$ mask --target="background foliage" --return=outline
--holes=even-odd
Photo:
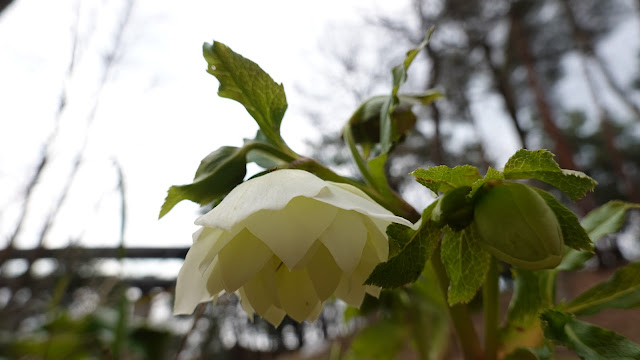
[[[322,149],[311,155],[342,172],[355,174],[341,135],[334,129],[348,121],[367,121],[367,108],[356,111],[363,101],[392,90],[397,97],[394,103],[364,102],[375,108],[395,108],[398,123],[412,124],[395,130],[388,139],[371,139],[365,134],[353,133],[362,150],[367,140],[383,143],[382,147],[362,154],[378,187],[401,192],[410,201],[427,204],[409,172],[430,166],[470,164],[489,174],[502,165],[505,155],[496,152],[495,144],[510,138],[516,147],[532,149],[546,148],[555,153],[560,167],[585,172],[600,183],[594,193],[571,207],[584,217],[581,222],[597,246],[599,268],[618,267],[633,259],[634,251],[621,251],[613,234],[621,225],[637,247],[638,222],[625,223],[627,211],[634,207],[625,202],[607,202],[616,199],[640,203],[640,93],[638,67],[618,68],[603,46],[619,24],[632,18],[640,22],[640,2],[583,0],[507,1],[418,1],[408,1],[406,11],[400,14],[365,14],[363,27],[356,34],[371,33],[377,39],[373,45],[345,33],[331,43],[327,56],[334,62],[321,77],[339,97],[327,107],[326,95],[303,83],[299,88],[309,96],[309,116],[318,126],[322,139],[312,141],[311,149]],[[364,323],[372,323],[355,338],[346,357],[393,357],[406,348],[437,358],[449,356],[450,338],[441,336],[449,326],[442,314],[447,302],[434,296],[434,274],[424,273],[413,286],[382,294],[381,300],[368,299],[357,318],[340,303],[329,305],[317,324],[297,324],[291,320],[274,330],[258,319],[254,324],[240,316],[235,298],[228,298],[215,308],[204,308],[193,318],[179,319],[174,327],[152,322],[148,314],[171,303],[164,291],[173,289],[170,280],[105,278],[81,250],[56,258],[54,269],[43,280],[29,270],[45,250],[41,243],[33,252],[21,253],[13,248],[24,226],[19,219],[0,258],[4,266],[1,280],[2,314],[0,342],[12,358],[28,354],[41,358],[79,358],[109,356],[116,358],[171,358],[180,351],[185,358],[218,356],[256,358],[268,352],[272,357],[321,341],[347,339]],[[613,344],[626,341],[575,318],[607,308],[629,308],[637,306],[636,262],[616,272],[611,281],[600,284],[565,304],[563,308],[544,311],[545,326],[535,334],[519,334],[517,329],[533,324],[538,313],[554,305],[553,294],[543,291],[556,281],[554,270],[535,275],[524,271],[503,272],[503,278],[514,295],[501,335],[505,338],[536,336],[542,333],[583,355],[599,344],[578,344],[562,329],[570,329],[588,339],[603,337]],[[279,100],[271,113],[252,113],[263,131],[241,148],[226,148],[203,163],[195,176],[206,185],[218,174],[234,172],[228,183],[214,182],[222,195],[246,176],[237,162],[267,163],[264,139],[283,144],[278,130],[287,104]],[[50,154],[46,151],[24,191],[25,210],[36,184],[47,181],[44,173]],[[47,215],[49,221],[39,239],[44,240],[71,186],[71,180],[61,188],[60,204]],[[220,94],[245,103],[252,99],[268,105],[274,100],[253,95],[250,99],[238,98],[234,88],[222,88]],[[517,158],[504,167],[504,176],[527,177],[527,169],[518,165]],[[453,287],[453,300],[473,301],[474,291]],[[584,101],[577,106],[566,86],[578,82]],[[20,257],[27,267],[17,275],[8,272],[10,260]],[[443,256],[458,248],[453,245],[464,237],[444,239]],[[574,269],[581,253],[572,253],[560,268]],[[411,72],[407,79],[406,49],[425,49],[411,56]],[[206,204],[218,198],[192,199],[181,188],[172,194]],[[419,233],[396,235],[401,242],[422,246],[426,242],[403,239]],[[391,165],[382,169],[374,160],[383,154]],[[215,76],[225,76],[223,63],[209,70]],[[126,258],[126,249],[115,249],[109,257]],[[162,256],[180,258],[184,249],[175,249]],[[422,42],[432,26],[437,28],[429,44]],[[562,200],[581,197],[569,191],[567,197],[548,188]],[[126,211],[124,185],[121,180],[122,212]],[[205,54],[225,50],[205,46]],[[445,181],[431,191],[446,191]],[[544,358],[545,349],[537,349],[537,358]],[[415,253],[430,254],[428,245]],[[116,64],[105,62],[105,74]],[[541,294],[541,298],[526,297],[534,291]],[[550,179],[558,169],[550,165]],[[588,212],[606,203],[604,210]],[[627,356],[637,356],[631,346]],[[415,171],[418,180],[426,175]]]

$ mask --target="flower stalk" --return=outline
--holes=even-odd
[[[486,360],[497,360],[498,336],[499,310],[499,275],[497,262],[495,258],[491,256],[491,260],[485,283],[483,287],[484,330],[485,336],[485,346]]]
[[[463,304],[456,304],[448,307],[451,320],[463,353],[464,359],[469,360],[485,360],[485,355],[474,327],[467,306]],[[441,251],[439,245],[431,258],[431,263],[437,278],[444,297],[446,298],[450,282],[443,264],[441,260]]]

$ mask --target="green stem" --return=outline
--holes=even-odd
[[[287,147],[281,148],[276,147],[270,144],[259,141],[250,141],[244,144],[244,148],[245,152],[249,152],[251,150],[260,150],[270,154],[286,162],[291,162],[296,160],[300,158],[301,156],[297,154]]]
[[[499,310],[499,276],[497,263],[495,258],[491,257],[490,265],[486,280],[483,287],[483,297],[485,340],[485,346],[486,360],[497,360],[498,336]]]
[[[390,188],[380,190],[376,188],[376,184],[369,170],[368,166],[361,157],[355,148],[350,150],[356,151],[353,155],[356,162],[367,183],[367,185],[339,175],[334,172],[322,164],[313,159],[305,157],[299,155],[285,145],[277,147],[265,142],[257,141],[246,142],[243,148],[246,153],[252,150],[259,150],[268,153],[289,164],[288,167],[306,170],[325,180],[349,184],[358,188],[364,192],[375,201],[390,211],[413,222],[419,221],[421,215],[415,209]],[[355,146],[350,131],[345,131],[351,138],[352,142],[346,141],[351,145]]]
[[[287,167],[306,170],[325,180],[337,182],[346,183],[356,187],[363,191],[375,201],[393,213],[414,222],[420,220],[420,214],[398,194],[390,189],[384,195],[371,184],[366,185],[348,178],[338,175],[330,169],[313,159],[300,156],[287,147],[285,149],[276,147],[270,144],[258,141],[249,141],[244,146],[244,151],[259,150],[268,153],[289,164]],[[364,163],[365,169],[360,169],[364,175],[372,176],[368,171],[368,167]]]
[[[471,320],[467,306],[463,304],[449,306],[449,313],[458,339],[463,353],[464,359],[469,360],[480,360],[484,359],[484,353],[481,347],[479,339]],[[441,259],[441,253],[439,245],[431,258],[432,265],[445,299],[447,294],[450,282]]]
[[[351,154],[356,164],[366,183],[371,187],[375,187],[376,183],[374,178],[366,162],[362,157],[359,152],[355,143],[355,141],[351,132],[351,128],[350,123],[346,125],[343,130],[343,136],[344,140],[347,144]]]
[[[388,196],[384,196],[375,189],[362,183],[342,176],[337,174],[322,164],[313,159],[302,157],[290,164],[290,168],[302,169],[308,171],[325,180],[349,184],[356,187],[364,192],[375,201],[393,213],[406,219],[414,223],[420,219],[421,215],[409,204],[400,197],[397,193],[393,192]]]

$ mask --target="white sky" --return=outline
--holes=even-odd
[[[70,234],[90,245],[116,245],[118,240],[119,206],[114,159],[122,165],[126,183],[128,217],[125,244],[129,246],[185,246],[190,244],[198,205],[184,201],[159,222],[157,216],[169,185],[190,183],[200,159],[222,145],[240,145],[243,137],[253,137],[257,127],[241,105],[217,96],[218,80],[205,72],[206,65],[201,53],[202,43],[217,40],[225,43],[235,51],[256,62],[278,82],[284,83],[289,105],[283,124],[283,136],[294,149],[304,153],[303,139],[316,136],[304,117],[304,97],[296,92],[296,86],[313,88],[312,80],[318,76],[322,56],[318,40],[334,25],[358,22],[362,13],[393,12],[404,2],[327,0],[320,2],[287,0],[203,1],[136,0],[117,64],[99,98],[99,106],[94,122],[87,128],[87,117],[97,95],[96,85],[102,70],[101,54],[108,50],[124,1],[82,0],[15,0],[15,4],[0,16],[0,209],[0,249],[4,245],[21,206],[22,191],[37,161],[44,142],[52,131],[60,92],[66,82],[68,93],[67,107],[60,120],[60,131],[52,149],[53,157],[44,182],[37,189],[37,196],[19,246],[32,247],[54,194],[58,194],[69,171],[70,161],[86,139],[83,165],[73,185],[73,190],[46,244],[52,246],[66,246]],[[497,129],[506,134],[500,142],[493,141],[488,148],[489,154],[501,164],[517,148],[507,119],[494,116],[502,105],[498,99],[488,98],[482,103],[475,104],[482,134],[491,138]],[[74,77],[64,80],[70,57],[74,8],[81,3],[79,27],[81,31]],[[637,63],[634,52],[615,54],[624,67]],[[631,22],[622,39],[634,39],[637,50],[637,23]]]
[[[113,34],[125,1],[73,0],[55,1],[17,0],[0,18],[0,155],[0,247],[4,245],[22,205],[19,200],[46,140],[52,131],[59,95],[65,83],[67,87],[67,106],[60,119],[60,130],[52,148],[52,157],[43,182],[38,187],[19,247],[34,247],[43,219],[68,175],[73,157],[86,139],[82,167],[72,186],[72,191],[45,244],[52,246],[66,246],[71,235],[90,245],[116,245],[118,240],[119,206],[114,159],[122,165],[126,184],[127,216],[126,246],[181,246],[190,245],[197,205],[184,201],[159,222],[157,216],[169,185],[189,183],[201,158],[221,145],[241,145],[243,137],[253,137],[258,127],[238,103],[217,97],[218,80],[205,72],[206,65],[201,52],[202,42],[220,41],[261,66],[277,81],[284,83],[290,107],[283,123],[283,135],[293,148],[304,152],[302,139],[315,136],[304,118],[300,96],[296,96],[293,85],[313,73],[319,38],[330,24],[358,20],[357,10],[378,8],[375,2],[330,0],[321,2],[279,1],[176,1],[137,0],[124,35],[120,56],[107,84],[100,94],[97,114],[91,125],[87,127],[87,118],[97,95],[97,83],[102,71],[102,55],[110,48]],[[79,3],[80,34],[75,71],[71,79],[64,79],[69,62],[75,10]]]

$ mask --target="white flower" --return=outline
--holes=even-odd
[[[394,222],[412,226],[410,222],[394,215],[371,199],[360,190],[350,185],[325,181],[308,172],[300,170],[279,170],[240,184],[214,209],[197,219],[195,223],[203,227],[193,234],[194,242],[178,275],[174,310],[175,314],[191,314],[199,302],[215,300],[223,291],[229,294],[237,291],[243,307],[250,316],[255,312],[277,327],[286,314],[298,321],[315,320],[321,311],[324,301],[333,295],[354,306],[360,306],[366,291],[375,296],[379,295],[380,288],[362,285],[377,264],[388,259],[388,240],[384,231],[390,222]]]

